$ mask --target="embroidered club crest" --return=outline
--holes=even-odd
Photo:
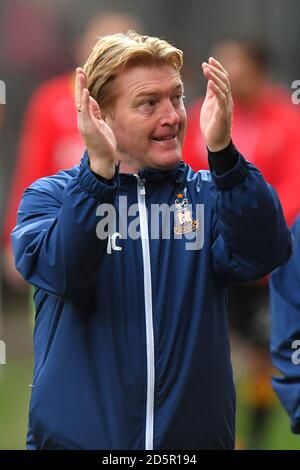
[[[175,207],[176,211],[175,216],[175,224],[174,231],[176,235],[180,235],[191,232],[196,230],[199,225],[199,221],[193,219],[191,212],[188,207],[188,200],[184,195],[180,193],[175,201]]]

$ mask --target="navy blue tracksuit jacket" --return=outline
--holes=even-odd
[[[273,363],[281,373],[273,378],[273,387],[290,418],[291,426],[292,431],[300,434],[300,217],[299,215],[292,229],[295,240],[295,248],[292,256],[287,264],[275,270],[272,274],[270,283],[271,301],[271,348]]]
[[[196,173],[182,162],[168,171],[144,169],[137,175],[119,174],[110,182],[91,173],[86,153],[79,166],[36,181],[24,194],[19,210],[17,225],[12,235],[16,266],[27,281],[35,286],[36,322],[34,334],[35,365],[31,400],[27,447],[33,449],[233,449],[235,439],[235,396],[230,358],[227,321],[230,283],[251,281],[263,276],[288,259],[291,252],[291,236],[282,214],[280,203],[274,190],[267,185],[259,171],[237,153],[235,166],[221,175],[204,171]],[[150,210],[155,204],[175,207],[171,222],[171,237],[151,236],[153,223]],[[105,227],[104,204],[111,204],[116,213],[116,224],[105,239],[101,239],[101,221]],[[135,224],[139,237],[123,235],[131,224]],[[126,199],[128,207],[136,206],[136,212],[127,214],[121,206]],[[191,249],[192,237],[201,237],[196,249]]]

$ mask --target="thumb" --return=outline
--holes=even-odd
[[[211,99],[214,95],[213,84],[212,80],[208,80],[206,94],[205,98]]]

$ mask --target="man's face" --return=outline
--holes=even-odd
[[[132,168],[139,169],[145,166],[160,169],[166,169],[176,165],[181,158],[186,125],[186,113],[183,101],[183,85],[178,72],[172,66],[146,66],[135,66],[127,70],[122,71],[117,77],[115,83],[117,97],[113,109],[113,116],[106,116],[106,121],[114,132],[121,160]]]

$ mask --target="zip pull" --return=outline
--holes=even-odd
[[[139,182],[140,188],[140,194],[144,196],[146,195],[146,191],[145,186],[143,181],[141,184]]]
[[[139,190],[140,194],[144,196],[145,194],[146,196],[145,179],[141,178],[138,174],[134,174],[135,178],[136,176],[138,187],[139,185]]]

